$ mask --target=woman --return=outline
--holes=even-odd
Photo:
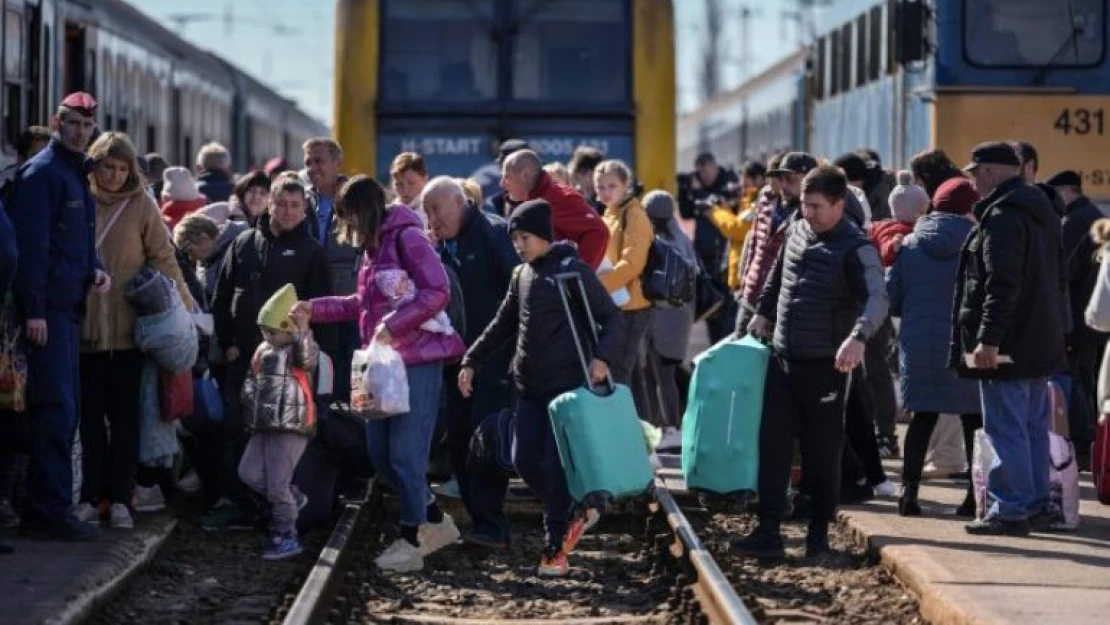
[[[131,528],[134,524],[128,507],[132,499],[139,455],[140,413],[139,390],[145,356],[134,345],[135,314],[124,295],[132,278],[147,264],[173,280],[190,310],[194,304],[176,260],[175,251],[158,206],[146,192],[138,172],[135,149],[126,135],[112,131],[102,134],[88,151],[96,167],[90,177],[90,187],[97,204],[96,249],[105,270],[112,276],[112,287],[106,295],[93,292],[88,296],[82,333],[81,376],[81,427],[83,481],[80,504],[76,512],[79,519],[93,523],[98,522],[97,503],[104,497],[110,504],[110,525],[115,528]]]
[[[652,415],[651,405],[641,357],[646,338],[652,325],[652,303],[644,297],[641,284],[641,275],[645,269],[654,234],[650,219],[638,199],[629,193],[632,177],[630,169],[620,160],[603,161],[595,170],[594,179],[598,200],[606,206],[603,220],[610,233],[606,255],[614,268],[599,275],[600,280],[610,294],[626,287],[630,295],[629,301],[621,307],[625,333],[621,360],[610,365],[613,382],[630,386],[639,415]],[[664,423],[652,423],[660,427]]]
[[[943,150],[935,149],[922,152],[911,158],[910,167],[914,177],[914,184],[923,187],[931,198],[935,195],[940,186],[949,179],[956,178],[967,178],[964,174]]]
[[[933,199],[934,211],[917,221],[912,234],[904,238],[903,247],[887,276],[892,316],[901,318],[899,337],[901,393],[904,405],[913,416],[906,436],[903,464],[903,490],[899,503],[899,514],[906,516],[919,515],[918,490],[929,440],[941,413],[959,414],[962,422],[966,457],[970,467],[974,432],[982,426],[981,405],[978,387],[974,380],[960,380],[947,366],[951,325],[951,308],[961,248],[974,224],[969,216],[974,205],[980,198],[969,180],[960,176],[941,184]],[[970,482],[965,499],[956,512],[961,516],[973,516],[976,507]]]
[[[394,347],[405,363],[410,395],[410,412],[386,419],[369,421],[367,433],[371,460],[376,472],[386,478],[399,493],[401,536],[375,560],[381,570],[412,571],[423,569],[423,557],[457,540],[460,536],[451,518],[440,511],[426,482],[428,456],[440,404],[443,364],[464,354],[465,346],[457,333],[424,329],[427,322],[446,310],[450,295],[448,277],[415,212],[403,204],[386,205],[386,191],[371,177],[359,174],[344,184],[337,195],[335,210],[340,243],[361,246],[365,252],[356,296],[320,298],[299,304],[294,313],[308,313],[315,324],[359,320],[361,343],[364,348],[373,341]],[[386,283],[375,278],[385,272],[403,270],[412,286],[412,297],[394,307]]]
[[[259,218],[266,210],[268,204],[271,179],[265,173],[256,170],[243,175],[237,180],[232,194],[230,212],[241,211],[245,217],[248,224],[252,227],[256,225]]]
[[[692,301],[683,307],[657,306],[653,314],[653,321],[648,337],[648,367],[646,371],[648,379],[648,389],[659,388],[659,395],[651,394],[652,404],[657,407],[653,421],[663,426],[663,437],[657,449],[661,451],[681,448],[681,435],[679,430],[681,423],[680,400],[677,377],[679,365],[685,360],[694,319],[694,305]],[[692,242],[681,229],[676,218],[675,198],[665,191],[653,191],[644,197],[643,204],[646,212],[651,221],[655,234],[671,242],[691,264],[696,264],[696,257]]]

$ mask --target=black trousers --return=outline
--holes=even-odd
[[[935,412],[914,412],[906,435],[903,462],[903,483],[916,483],[920,482],[929,441],[939,419],[939,414]],[[962,426],[967,467],[971,467],[975,431],[983,427],[983,419],[981,414],[962,414],[960,417]]]
[[[139,451],[140,431],[140,388],[144,358],[138,349],[124,351],[87,353],[80,356],[82,413],[80,423],[83,479],[81,501],[95,505],[103,496],[113,503],[129,504],[134,490]]]
[[[870,486],[877,486],[885,481],[886,477],[876,437],[874,416],[875,412],[875,404],[870,385],[864,374],[864,368],[856,368],[851,377],[846,409],[846,432],[853,456],[858,462],[855,471],[862,471]],[[852,481],[858,481],[858,476],[852,475]]]
[[[648,385],[645,374],[646,362],[641,356],[645,353],[644,349],[649,333],[652,328],[653,312],[651,308],[635,311],[626,311],[621,313],[624,323],[624,343],[618,360],[610,365],[610,374],[614,383],[628,386],[632,394],[638,414],[644,416],[651,414],[651,405],[648,394]]]
[[[897,405],[892,376],[888,360],[893,333],[893,325],[888,317],[866,344],[864,367],[864,374],[873,400],[874,420],[880,435],[887,437],[895,437],[895,420]]]
[[[841,457],[844,438],[844,415],[848,376],[835,370],[833,359],[807,360],[789,360],[776,356],[771,359],[765,389],[764,408],[760,433],[759,514],[761,523],[776,527],[785,517],[787,509],[787,492],[793,455],[795,437],[800,439],[803,472],[807,490],[813,502],[811,521],[814,525],[834,521],[840,490]]]

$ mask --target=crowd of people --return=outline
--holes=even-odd
[[[938,150],[917,155],[908,172],[886,173],[874,152],[861,151],[826,162],[800,151],[745,166],[738,177],[705,153],[679,181],[679,193],[641,190],[629,165],[583,146],[567,164],[547,164],[520,139],[501,144],[497,181],[434,176],[419,153],[400,153],[391,164],[388,188],[366,174],[343,176],[343,146],[325,137],[304,143],[304,168],[293,172],[280,160],[234,177],[229,152],[217,143],[202,147],[193,168],[171,166],[156,153],[140,157],[122,132],[96,133],[94,97],[78,92],[64,98],[48,130],[30,129],[19,167],[5,184],[0,279],[9,291],[27,359],[26,412],[24,441],[0,453],[0,526],[58,540],[91,540],[101,526],[131,529],[135,513],[161,509],[176,492],[201,492],[209,508],[199,522],[208,530],[259,529],[265,533],[264,557],[278,560],[301,552],[296,521],[310,496],[294,485],[294,473],[318,424],[351,400],[354,352],[372,345],[391,346],[403,361],[409,392],[408,412],[365,423],[365,446],[373,470],[400,499],[399,536],[375,561],[385,571],[420,571],[425,557],[460,540],[460,530],[439,505],[426,477],[437,424],[445,425],[451,468],[471,524],[466,542],[493,550],[506,547],[512,532],[503,507],[509,476],[476,470],[469,460],[474,434],[493,415],[513,412],[515,471],[544,502],[545,549],[539,556],[539,575],[565,576],[575,544],[600,516],[572,502],[546,410],[551,399],[586,382],[607,380],[630,387],[640,418],[663,431],[657,451],[678,451],[692,327],[703,320],[713,343],[751,334],[773,345],[760,438],[759,526],[735,548],[757,557],[783,554],[780,524],[792,515],[809,518],[808,554],[828,553],[827,529],[839,504],[898,494],[881,461],[900,454],[894,428],[900,409],[912,416],[905,445],[900,514],[921,514],[917,499],[931,433],[945,415],[960,415],[968,459],[975,430],[983,426],[999,457],[989,479],[994,506],[968,532],[1019,535],[1052,523],[1048,491],[1048,377],[1068,389],[1071,439],[1082,453],[1093,439],[1095,382],[1108,320],[1084,312],[1100,288],[1098,251],[1110,232],[1075,172],[1061,172],[1038,186],[1033,146],[992,143],[978,146],[963,170]],[[145,393],[153,367],[147,314],[134,303],[152,275],[163,278],[170,308],[189,312],[193,389],[216,388],[221,419],[184,418],[169,430]],[[650,297],[642,282],[657,237],[698,270],[697,298],[681,303]],[[577,321],[569,318],[559,279],[576,275],[599,332],[586,363],[580,362]],[[786,496],[798,438],[803,476],[799,496]],[[180,455],[190,470],[178,480],[171,467]],[[70,455],[80,448],[79,496]],[[970,491],[958,514],[971,517],[975,505]],[[694,222],[691,238],[678,218]]]

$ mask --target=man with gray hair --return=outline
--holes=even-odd
[[[525,149],[513,153],[504,160],[501,185],[505,190],[509,201],[514,205],[533,199],[545,199],[551,206],[556,240],[568,240],[577,244],[580,257],[596,271],[605,257],[610,232],[596,211],[591,207],[583,196],[574,189],[556,181],[542,169],[542,161],[536,152]]]
[[[451,177],[441,176],[430,180],[422,192],[421,201],[436,239],[439,253],[444,266],[455,273],[463,292],[466,323],[463,338],[468,347],[474,344],[495,315],[506,294],[514,269],[520,260],[512,245],[506,220],[482,210],[467,199],[461,185]],[[462,497],[473,524],[473,531],[467,538],[468,542],[495,548],[507,545],[509,528],[503,505],[508,480],[472,474],[466,469],[470,441],[477,426],[485,419],[510,406],[510,389],[509,364],[513,351],[511,345],[504,345],[476,375],[473,394],[467,399],[462,396],[456,383],[459,371],[458,365],[444,367],[447,401],[448,440],[452,464]]]
[[[196,164],[198,190],[207,197],[210,203],[228,201],[234,189],[234,182],[231,176],[231,155],[226,147],[216,142],[211,142],[201,147],[197,155]]]

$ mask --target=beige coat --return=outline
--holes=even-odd
[[[187,307],[193,310],[195,306],[186,286],[175,256],[175,250],[158,206],[141,187],[123,199],[109,204],[98,199],[96,228],[98,241],[123,201],[128,202],[98,248],[99,259],[112,279],[111,291],[102,295],[93,289],[88,296],[86,316],[82,327],[81,346],[83,352],[116,351],[134,349],[135,312],[124,296],[129,283],[144,265],[149,265],[174,281]]]
[[[644,297],[640,279],[646,266],[650,249],[654,240],[654,229],[645,210],[636,198],[631,198],[618,205],[608,206],[603,219],[610,233],[606,254],[608,259],[613,263],[614,269],[599,276],[604,287],[611,293],[623,287],[627,288],[631,296],[629,302],[622,307],[622,311],[636,311],[650,308],[653,304]]]

